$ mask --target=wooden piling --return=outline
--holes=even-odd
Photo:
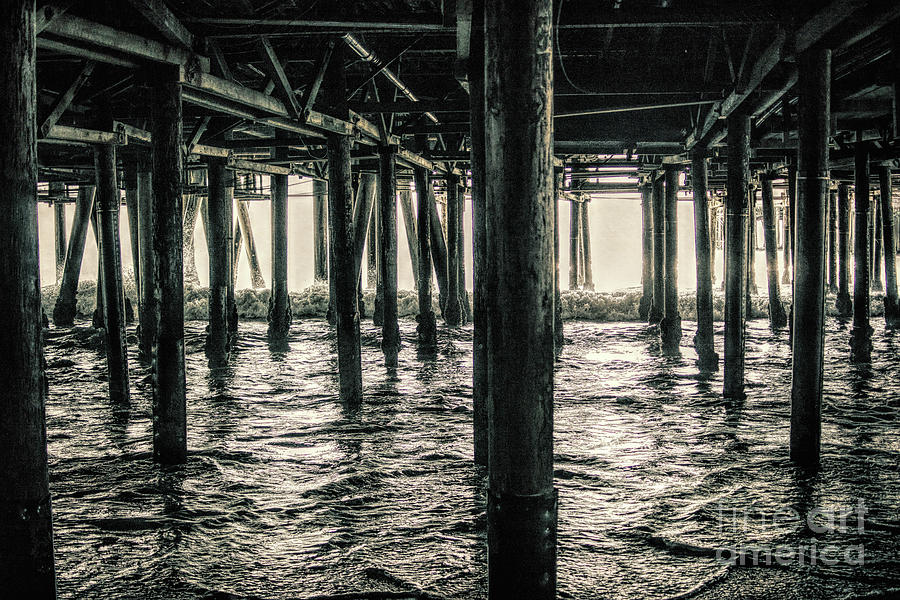
[[[157,300],[155,294],[155,258],[153,242],[154,199],[152,184],[152,163],[149,155],[143,154],[138,157],[136,182],[137,186],[140,270],[141,284],[141,296],[139,304],[139,346],[142,359],[151,359],[158,328],[157,311]]]
[[[268,325],[268,337],[270,341],[279,342],[288,338],[292,318],[287,279],[288,269],[288,205],[287,201],[288,189],[288,175],[270,175],[272,262],[271,292],[267,317]],[[287,158],[283,153],[287,148],[279,148],[283,160]]]
[[[430,209],[430,223],[432,260],[434,265],[439,294],[439,305],[443,313],[446,307],[448,292],[448,258],[447,245],[445,240],[443,226],[438,215],[438,211],[432,187],[427,190]]]
[[[77,291],[83,257],[88,225],[93,209],[95,190],[94,186],[81,186],[78,191],[71,233],[68,246],[63,276],[53,311],[53,320],[56,327],[72,327],[77,312],[76,305]]]
[[[581,259],[582,261],[583,285],[583,289],[588,290],[594,290],[592,271],[589,211],[589,200],[584,200],[581,205],[580,216]]]
[[[207,354],[213,359],[222,359],[227,355],[229,347],[228,316],[228,281],[230,277],[229,264],[230,245],[227,240],[231,224],[227,219],[226,161],[220,158],[209,158],[207,162],[207,180],[208,186],[207,209],[209,224],[207,235],[209,254],[209,283],[208,326],[206,345]]]
[[[100,258],[101,252],[100,230],[98,213],[99,209],[99,201],[96,196],[90,219],[94,238],[98,254],[96,283],[95,288],[95,308],[92,314],[92,327],[96,329],[102,329],[104,326],[103,316],[104,312],[103,303],[104,298],[103,293],[103,264]]]
[[[796,155],[789,156],[787,172],[787,180],[789,211],[791,215],[789,222],[790,259],[792,280],[795,266],[796,246],[796,205],[798,196],[797,185],[798,170],[797,169],[797,159]]]
[[[41,337],[41,302],[37,218],[36,76],[35,67],[35,0],[8,0],[0,4],[0,112],[0,160],[4,166],[0,174],[0,256],[0,275],[4,284],[0,287],[0,343],[4,349],[3,367],[0,371],[0,520],[0,591],[7,598],[52,599],[56,597],[52,528],[45,428],[43,352]]]
[[[378,239],[379,235],[378,231],[378,204],[377,195],[374,201],[372,215],[368,223],[367,244],[367,287],[374,290],[377,286],[378,276],[377,259],[378,261]]]
[[[828,290],[835,294],[838,290],[837,261],[837,187],[832,187],[829,192],[828,201],[827,251],[828,273]]]
[[[251,276],[251,284],[252,288],[257,289],[265,287],[265,280],[259,262],[251,222],[247,201],[237,200],[238,213],[238,217],[242,234],[242,238],[250,268]]]
[[[836,308],[839,316],[845,318],[852,316],[852,300],[849,293],[850,285],[850,210],[851,212],[849,185],[841,182],[838,186],[838,290],[836,298]]]
[[[724,344],[724,377],[723,396],[739,400],[744,398],[745,303],[746,264],[745,266],[747,204],[750,174],[749,168],[750,148],[749,144],[750,130],[750,120],[748,115],[736,111],[727,118],[727,140],[729,152],[725,223],[725,267]]]
[[[488,339],[489,333],[488,304],[490,298],[488,288],[492,279],[489,275],[490,265],[487,254],[486,225],[486,190],[485,91],[484,0],[473,0],[469,63],[470,141],[473,249],[473,440],[474,464],[486,466],[488,462],[488,409],[487,405],[489,389],[488,366]],[[419,212],[419,223],[424,223],[421,206]],[[420,244],[420,256],[424,253]]]
[[[872,211],[874,215],[872,234],[874,238],[873,245],[873,264],[872,271],[873,275],[872,284],[872,290],[880,292],[884,291],[884,286],[882,280],[882,271],[883,267],[882,254],[882,231],[883,227],[882,220],[882,212],[880,208],[880,202],[872,202],[873,206]]]
[[[791,210],[791,206],[788,198],[785,198],[782,208],[783,223],[783,261],[782,278],[781,282],[786,285],[791,283],[791,269],[792,265],[791,256],[792,237],[793,227],[791,224],[792,219]]]
[[[680,169],[674,165],[667,165],[665,169],[665,288],[665,313],[660,325],[661,348],[666,355],[679,355],[682,331],[678,300],[677,267],[678,242],[677,231],[677,211]]]
[[[357,273],[361,273],[362,258],[365,248],[367,235],[369,231],[369,225],[374,220],[373,208],[376,204],[377,190],[377,177],[371,173],[364,173],[360,175],[360,179],[357,189],[357,198],[354,206],[353,227],[354,247],[354,263]]]
[[[652,302],[653,290],[653,229],[652,196],[652,184],[644,182],[640,187],[641,198],[642,232],[642,287],[643,291],[639,306],[639,317],[642,321],[648,318]]]
[[[869,224],[870,214],[869,147],[865,142],[858,142],[855,148],[855,197],[854,266],[853,323],[850,342],[851,350],[850,355],[851,361],[866,363],[871,359],[872,342],[871,341],[872,329],[869,323],[870,305],[870,287]]]
[[[56,272],[56,284],[61,283],[64,270],[67,248],[65,210],[65,203],[60,199],[65,195],[66,191],[65,184],[61,182],[50,182],[48,187],[50,195],[53,199],[54,219],[55,262]]]
[[[200,211],[200,199],[198,195],[194,194],[187,194],[183,201],[183,243],[184,247],[183,252],[184,273],[185,283],[192,287],[199,287],[200,284],[194,256],[195,252],[195,246],[194,233],[198,216]]]
[[[698,357],[698,366],[704,370],[717,370],[719,357],[714,348],[714,337],[711,248],[709,231],[708,182],[707,158],[702,151],[696,151],[692,157],[691,176],[693,192],[697,291],[696,300],[697,328],[693,341]],[[644,185],[642,196],[646,188]]]
[[[892,202],[892,193],[891,170],[889,166],[881,165],[879,169],[880,204],[882,217],[882,230],[885,272],[885,282],[884,308],[886,324],[890,327],[897,328],[900,324],[900,305],[898,305],[898,297],[896,267],[895,263],[896,253],[894,234],[894,220]]]
[[[115,145],[105,144],[95,147],[94,156],[97,187],[97,207],[100,235],[100,260],[103,273],[103,315],[110,401],[120,403],[130,402],[130,393],[125,325],[124,290],[122,279],[119,226],[120,197],[116,174],[117,167]]]
[[[131,247],[132,267],[139,313],[140,315],[141,289],[139,223],[138,191],[137,178],[137,163],[130,159],[123,164],[125,201],[129,225],[129,239]]]
[[[319,282],[325,282],[328,278],[327,249],[327,190],[325,182],[319,179],[313,179],[313,233],[314,255],[314,281]]]
[[[459,245],[459,233],[458,229],[460,224],[459,211],[460,207],[459,186],[458,176],[449,173],[446,180],[447,194],[447,233],[448,281],[446,306],[443,312],[445,322],[452,327],[457,327],[462,323],[461,306],[459,300],[459,253],[461,249]]]
[[[418,295],[417,336],[419,347],[424,350],[433,349],[436,345],[436,321],[432,306],[432,269],[430,239],[430,215],[427,190],[430,186],[429,175],[425,169],[416,168],[414,173],[417,201],[417,233],[419,261],[417,274],[418,284]]]
[[[381,241],[381,276],[383,284],[383,305],[382,348],[385,358],[385,367],[396,368],[398,364],[398,356],[400,348],[400,336],[398,318],[397,241],[397,198],[395,168],[395,149],[388,147],[379,147],[379,205],[382,222]]]
[[[458,239],[458,290],[462,324],[468,323],[471,319],[471,309],[466,287],[465,246],[464,226],[465,214],[465,187],[461,185],[458,192],[459,198],[458,225],[457,229]]]
[[[489,302],[490,320],[489,362],[490,366],[488,530],[488,577],[489,599],[520,598],[548,600],[556,597],[556,492],[553,486],[553,281],[552,50],[552,2],[548,0],[500,0],[486,3],[486,170],[488,258],[493,261],[494,288]]]
[[[717,242],[719,229],[717,215],[717,208],[714,202],[710,208],[708,217],[709,219],[710,245],[710,280],[714,285],[716,282],[716,270]]]
[[[791,419],[790,458],[802,467],[818,466],[821,434],[821,410],[824,352],[825,260],[825,230],[829,175],[828,153],[829,139],[831,79],[831,50],[817,49],[802,53],[798,59],[798,135],[798,196],[796,206],[793,307]]]
[[[664,318],[665,298],[665,205],[664,182],[664,177],[654,178],[652,185],[653,225],[653,297],[649,315],[649,323],[658,324]]]
[[[235,285],[235,276],[239,254],[235,250],[235,238],[240,232],[240,228],[235,226],[234,213],[234,200],[235,178],[234,171],[226,170],[224,176],[224,211],[225,233],[224,252],[226,256],[226,317],[229,336],[229,349],[232,344],[234,336],[237,332],[239,317],[236,304]]]
[[[330,135],[327,140],[329,235],[329,265],[334,288],[333,298],[337,340],[340,399],[349,408],[359,407],[362,399],[362,383],[359,317],[356,294],[358,277],[354,266],[353,215],[353,203],[351,183],[350,140],[347,136]],[[336,108],[335,116],[347,118],[343,45],[337,44],[325,74],[322,90],[330,104]]]
[[[569,290],[577,290],[581,284],[581,267],[580,226],[581,220],[580,216],[581,206],[581,202],[573,201],[570,201],[570,241],[569,264]]]
[[[777,238],[775,218],[772,176],[764,173],[761,177],[762,197],[762,209],[767,275],[768,299],[770,327],[774,329],[784,328],[787,324],[787,316],[781,300],[779,281],[777,250]]]
[[[384,291],[382,273],[382,251],[381,247],[382,241],[382,230],[383,226],[381,213],[380,186],[377,199],[376,197],[375,213],[374,217],[375,241],[374,245],[376,256],[375,292],[373,313],[372,318],[374,326],[383,327],[383,303]]]
[[[554,175],[554,255],[553,259],[554,281],[554,341],[557,358],[558,358],[564,344],[564,336],[562,312],[560,273],[560,247],[559,224],[559,190],[562,188],[564,172],[562,168],[554,168]]]
[[[155,348],[153,415],[154,459],[163,464],[177,464],[187,462],[185,351],[184,344],[184,310],[182,174],[182,117],[181,86],[174,72],[157,73],[152,86],[151,119],[153,174],[153,248],[156,261],[155,294],[159,302],[154,308],[158,325]]]
[[[399,192],[399,201],[405,229],[412,270],[414,274],[418,273],[418,260],[419,262],[415,218],[412,206],[412,194],[410,189],[405,189]],[[414,289],[418,284],[418,280],[414,276]]]
[[[758,288],[756,282],[756,271],[755,266],[756,262],[757,238],[756,232],[757,222],[756,216],[757,196],[756,186],[752,185],[748,195],[747,246],[747,291],[746,295],[748,304],[746,312],[747,318],[751,318],[752,314],[751,305],[752,296],[758,295]]]

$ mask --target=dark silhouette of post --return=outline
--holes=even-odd
[[[0,375],[0,544],[0,592],[7,598],[50,599],[56,598],[51,510],[48,480],[43,359],[41,324],[41,303],[37,217],[37,182],[35,34],[35,0],[5,0],[0,5],[0,119],[0,160],[4,166],[0,174],[0,232],[0,273],[3,283],[0,287],[0,340],[5,354]]]
[[[835,294],[838,290],[837,257],[837,187],[831,187],[828,198],[828,227],[827,231],[828,241],[828,289]]]
[[[327,249],[327,190],[325,182],[319,179],[313,179],[313,232],[314,254],[314,281],[319,282],[325,282],[328,278]]]
[[[836,298],[836,308],[839,316],[845,318],[852,316],[852,300],[849,293],[850,285],[850,198],[849,185],[841,182],[838,187],[838,292]]]
[[[652,201],[652,185],[645,182],[640,186],[641,198],[642,230],[642,296],[639,304],[638,313],[641,320],[648,319],[652,302],[653,290],[653,224]]]
[[[750,148],[749,144],[750,120],[748,115],[736,111],[727,118],[727,141],[729,150],[725,229],[725,239],[724,374],[723,396],[738,399],[744,398],[745,304],[746,266],[746,225],[750,174],[749,169]]]
[[[594,290],[592,270],[591,251],[589,208],[589,198],[585,198],[581,204],[580,215],[580,223],[581,253],[583,280],[583,289],[588,290]]]
[[[272,236],[272,266],[271,289],[268,314],[268,337],[270,341],[279,342],[288,338],[292,316],[287,282],[288,272],[288,175],[270,175],[270,185]],[[278,148],[276,154],[281,156],[283,160],[287,158],[283,151],[287,148]]]
[[[815,49],[799,55],[798,106],[798,195],[795,211],[796,240],[794,262],[791,413],[790,458],[802,467],[814,468],[818,466],[821,435],[821,410],[824,352],[825,262],[826,216],[829,181],[828,147],[829,143],[831,72],[831,50]]]
[[[774,206],[772,176],[764,173],[761,177],[762,197],[762,211],[764,226],[764,237],[767,273],[768,307],[770,326],[774,329],[784,328],[787,324],[787,316],[781,300],[779,281],[777,250],[777,237]]]
[[[900,306],[898,306],[898,297],[896,267],[895,263],[896,251],[894,236],[894,222],[892,200],[891,168],[882,164],[879,168],[880,203],[882,218],[883,243],[885,270],[885,285],[884,308],[886,324],[894,328],[900,326]]]
[[[882,213],[880,207],[880,202],[873,202],[872,212],[874,215],[872,232],[873,238],[873,251],[872,255],[873,259],[872,274],[872,289],[879,292],[884,290],[882,279],[883,262],[882,257],[882,231],[883,227],[882,220]]]
[[[448,277],[447,300],[444,315],[445,322],[452,327],[458,327],[462,322],[462,309],[459,299],[460,294],[459,285],[459,256],[461,249],[459,245],[459,230],[460,221],[459,216],[460,204],[458,176],[449,173],[446,180],[447,196],[447,239]]]
[[[570,223],[569,290],[577,290],[581,284],[581,258],[580,235],[581,229],[580,224],[581,202],[573,200],[570,203]]]
[[[397,226],[396,217],[397,207],[395,169],[395,150],[388,147],[380,147],[379,152],[379,204],[382,227],[381,236],[380,272],[383,285],[383,304],[382,349],[385,359],[385,367],[396,369],[400,347],[400,338],[398,318],[397,245]]]
[[[209,158],[207,162],[207,178],[208,188],[207,209],[209,225],[207,232],[209,256],[209,278],[208,329],[205,349],[211,358],[221,359],[226,356],[229,348],[228,312],[228,282],[230,278],[229,268],[231,247],[226,241],[231,224],[227,219],[227,203],[229,199],[226,190],[227,173],[225,160],[220,158]]]
[[[436,345],[436,319],[432,307],[432,266],[430,242],[430,216],[427,190],[430,186],[429,175],[426,170],[417,168],[414,172],[417,201],[417,229],[419,261],[418,266],[418,294],[417,337],[419,346],[424,349],[433,349]]]
[[[872,329],[869,322],[870,308],[870,270],[869,225],[870,213],[869,146],[864,142],[857,142],[855,149],[855,197],[854,266],[853,322],[851,331],[850,354],[851,361],[865,363],[871,360],[872,341],[871,341]]]
[[[658,324],[664,316],[665,300],[665,214],[664,177],[653,179],[652,188],[653,222],[653,297],[649,315],[649,324]]]
[[[553,383],[554,353],[553,274],[552,53],[551,49],[553,13],[551,0],[499,0],[486,3],[486,132],[486,157],[488,256],[493,262],[491,274],[495,280],[488,303],[491,327],[488,350],[490,368],[488,530],[488,595],[493,600],[517,598],[548,600],[556,597],[556,492],[553,485]]]
[[[159,302],[154,307],[158,326],[154,349],[155,364],[153,394],[153,425],[154,457],[159,463],[170,464],[184,463],[187,459],[186,396],[184,332],[184,296],[182,210],[182,91],[176,73],[160,69],[155,75],[152,85],[151,124],[153,167],[153,250],[156,261],[155,294]]]
[[[89,220],[92,212],[95,192],[94,186],[80,186],[78,193],[63,275],[58,295],[53,310],[53,320],[56,327],[69,327],[73,325],[77,310],[76,305],[77,290],[79,281]]]
[[[116,149],[110,143],[95,147],[94,154],[97,189],[97,209],[100,238],[100,258],[103,275],[103,316],[108,372],[109,395],[113,402],[130,402],[130,393],[125,325],[124,290],[122,279],[119,228],[119,213],[121,202],[116,175]]]
[[[717,370],[719,357],[714,348],[714,337],[711,248],[709,231],[708,178],[707,159],[703,151],[696,151],[692,157],[691,172],[693,191],[697,291],[696,300],[697,327],[693,342],[698,355],[698,366],[705,370]],[[642,190],[643,195],[646,185]]]
[[[680,169],[675,165],[667,165],[665,169],[665,294],[664,317],[660,324],[661,348],[666,355],[680,355],[681,321],[678,302],[677,270],[678,266],[677,257],[678,251],[677,222],[677,211]]]
[[[65,210],[65,202],[63,201],[66,191],[65,184],[61,182],[49,182],[48,189],[51,199],[54,212],[54,227],[56,282],[57,284],[61,283],[67,251]]]

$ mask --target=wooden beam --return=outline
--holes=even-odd
[[[126,143],[125,136],[117,133],[65,126],[56,125],[49,129],[48,133],[42,141],[54,141],[73,142],[81,144],[111,144],[122,145]]]
[[[209,72],[209,59],[179,47],[175,47],[128,32],[117,29],[68,14],[63,14],[48,24],[42,36],[50,34],[73,41],[116,51],[132,57],[155,62],[194,68],[200,71]]]
[[[77,93],[90,76],[94,69],[96,63],[89,61],[84,64],[82,69],[75,79],[61,95],[57,99],[50,112],[44,120],[40,127],[40,136],[45,138],[50,131],[69,107]]]
[[[128,0],[130,4],[144,16],[162,35],[168,42],[188,50],[192,50],[194,43],[194,37],[170,10],[162,0]]]
[[[319,61],[316,74],[306,95],[303,111],[303,120],[305,120],[312,111],[329,62],[335,46],[335,39],[330,39],[327,43],[322,56]]]
[[[294,91],[288,80],[282,64],[267,37],[261,36],[258,40],[257,48],[259,53],[263,59],[264,69],[271,80],[275,84],[275,88],[288,110],[289,116],[299,119],[301,118],[301,111]]]
[[[65,2],[61,2],[51,5],[45,5],[36,11],[35,20],[35,28],[38,35],[42,32],[56,19],[67,11],[75,0],[69,0]]]

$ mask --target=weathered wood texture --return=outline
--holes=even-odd
[[[692,157],[691,176],[693,191],[693,200],[695,235],[696,275],[697,284],[696,301],[697,327],[693,342],[698,355],[698,366],[705,370],[718,370],[718,356],[714,348],[713,304],[710,249],[708,191],[708,169],[707,158],[699,152]],[[641,195],[647,195],[645,185]]]
[[[271,292],[268,315],[268,336],[271,341],[282,341],[288,337],[292,318],[287,282],[288,268],[288,175],[272,175],[270,186],[272,235],[271,233],[272,263]]]
[[[209,158],[207,162],[207,182],[208,186],[207,209],[209,225],[207,233],[209,256],[209,282],[208,327],[206,343],[207,354],[212,358],[220,359],[227,355],[229,344],[228,322],[227,309],[228,282],[230,278],[229,263],[230,246],[227,242],[228,232],[232,225],[227,219],[227,202],[226,183],[227,173],[225,160],[218,158]]]
[[[45,427],[44,386],[37,218],[36,76],[35,67],[35,0],[8,0],[0,4],[0,111],[3,117],[0,121],[0,159],[4,168],[0,172],[0,232],[1,276],[3,284],[0,288],[0,343],[4,349],[3,367],[0,372],[0,516],[0,590],[8,598],[52,599],[56,597],[52,531]]]
[[[764,174],[761,179],[762,193],[762,205],[766,262],[769,314],[770,325],[773,329],[784,328],[787,324],[787,316],[781,300],[777,253],[777,237],[774,206],[772,177]]]
[[[678,262],[677,211],[680,170],[674,166],[667,166],[665,173],[665,282],[664,318],[660,323],[661,348],[666,355],[680,355],[681,321],[678,303],[678,282],[677,278]]]
[[[460,223],[459,212],[460,208],[459,185],[458,177],[454,175],[447,175],[447,230],[448,282],[446,303],[443,313],[445,322],[452,327],[458,327],[462,322],[462,309],[459,299],[459,258],[460,251],[458,230]]]
[[[862,141],[856,145],[854,182],[855,186],[854,203],[855,216],[854,227],[854,275],[853,298],[853,321],[850,344],[851,350],[850,357],[853,362],[868,363],[871,358],[872,343],[871,341],[872,329],[869,322],[870,308],[870,228],[869,224],[871,199],[870,198],[869,146]]]
[[[327,257],[328,253],[327,226],[327,187],[324,181],[315,178],[313,182],[313,233],[314,255],[314,279],[318,282],[325,282],[328,278],[328,266]]]
[[[69,327],[73,325],[76,314],[76,297],[83,257],[89,220],[92,213],[95,193],[95,186],[80,186],[78,193],[63,275],[53,312],[53,322],[58,327]]]
[[[896,255],[892,198],[891,170],[889,166],[880,166],[879,171],[880,203],[882,214],[882,226],[885,269],[885,292],[884,301],[886,325],[896,328],[900,323],[900,306],[898,306],[898,297],[896,267],[895,261]]]
[[[652,185],[647,182],[640,186],[641,198],[642,227],[641,232],[642,264],[642,295],[639,306],[639,318],[643,320],[648,318],[652,303],[653,289],[653,223],[652,200]]]
[[[852,300],[849,292],[850,288],[850,248],[851,244],[850,225],[850,214],[851,210],[849,185],[841,182],[838,187],[838,293],[836,299],[836,308],[839,316],[844,318],[852,316]]]
[[[750,119],[746,114],[734,113],[727,119],[729,152],[725,223],[725,239],[724,374],[723,396],[731,398],[744,398],[745,300],[746,267],[745,263],[746,243],[746,223],[748,206],[750,149],[749,145]]]
[[[397,368],[400,345],[398,314],[397,246],[397,200],[394,150],[383,147],[379,149],[379,206],[382,225],[381,229],[380,268],[383,287],[383,298],[382,349],[385,359],[385,365],[390,368]]]

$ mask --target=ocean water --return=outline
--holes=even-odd
[[[58,584],[62,598],[123,599],[224,597],[305,598],[328,594],[418,590],[440,598],[484,598],[486,586],[484,471],[472,464],[471,327],[440,330],[437,353],[423,356],[416,351],[414,320],[401,319],[403,346],[397,371],[383,367],[379,331],[366,319],[362,326],[365,401],[359,410],[347,410],[338,401],[334,333],[322,318],[295,319],[287,351],[269,349],[264,321],[244,322],[228,367],[210,369],[203,348],[205,322],[186,323],[189,463],[181,467],[159,467],[151,459],[151,402],[147,367],[130,352],[132,402],[126,406],[107,400],[105,355],[87,321],[70,330],[47,330],[48,381],[47,425]],[[642,323],[569,321],[556,371],[555,414],[556,484],[559,490],[558,586],[560,598],[669,598],[728,576],[727,551],[798,551],[785,565],[752,567],[814,576],[838,596],[854,591],[888,590],[900,585],[897,557],[900,544],[900,392],[896,385],[898,337],[873,318],[875,347],[871,368],[849,366],[849,325],[828,319],[822,471],[812,476],[796,471],[787,458],[790,405],[790,353],[786,331],[772,332],[760,318],[747,325],[747,400],[736,402],[721,399],[721,373],[699,375],[691,345],[694,324],[685,320],[681,358],[662,357],[656,335]],[[836,564],[810,564],[809,556],[827,547]],[[721,355],[721,323],[716,341]]]

